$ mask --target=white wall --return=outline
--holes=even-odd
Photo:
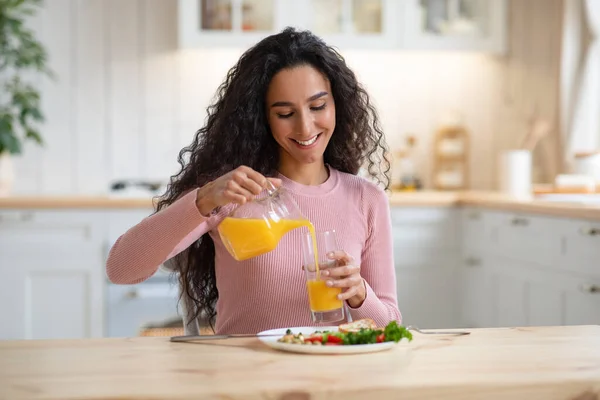
[[[58,81],[43,80],[43,105],[48,119],[41,132],[47,144],[43,149],[29,143],[23,156],[16,160],[17,179],[15,192],[23,194],[105,193],[111,180],[132,177],[165,179],[177,170],[176,157],[179,150],[188,143],[205,118],[205,108],[228,69],[242,52],[241,48],[182,52],[177,49],[176,28],[176,1],[166,0],[49,0],[33,24],[48,48]],[[479,55],[367,52],[345,51],[345,55],[350,65],[366,85],[379,109],[390,146],[396,147],[407,133],[418,135],[421,173],[429,180],[431,144],[437,118],[448,108],[458,108],[465,114],[467,126],[472,133],[471,182],[474,188],[491,188],[494,184],[494,148],[495,116],[500,96],[502,67],[499,61]]]

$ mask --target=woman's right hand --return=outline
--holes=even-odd
[[[196,200],[196,204],[201,214],[207,216],[216,208],[231,203],[242,205],[248,201],[253,199],[254,196],[260,194],[267,186],[267,180],[271,181],[278,188],[281,184],[281,180],[276,178],[267,178],[258,172],[247,166],[241,166],[208,183],[198,190]]]

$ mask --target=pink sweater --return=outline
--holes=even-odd
[[[184,250],[208,231],[215,243],[215,264],[218,292],[216,330],[217,334],[234,333],[255,333],[266,329],[313,325],[310,316],[304,273],[301,268],[302,256],[300,236],[306,229],[295,229],[286,234],[273,252],[240,262],[232,258],[223,245],[216,229],[223,215],[206,218],[200,214],[195,204],[196,194],[194,190],[159,212],[146,218],[123,234],[112,247],[107,262],[107,273],[111,282],[122,284],[138,283],[152,276],[162,263]],[[347,307],[352,319],[371,318],[381,327],[393,320],[401,322],[401,315],[397,307],[396,280],[393,258],[391,224],[388,199],[384,191],[365,179],[330,168],[330,178],[319,186],[306,186],[293,181],[280,174],[284,186],[294,198],[304,216],[312,222],[316,230],[335,230],[339,246],[353,257],[361,266],[361,276],[366,280],[367,296],[363,304],[357,308]]]

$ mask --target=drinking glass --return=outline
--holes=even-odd
[[[343,301],[336,297],[342,292],[341,288],[328,287],[320,272],[335,265],[335,260],[331,260],[326,257],[328,253],[339,249],[337,245],[335,231],[331,230],[328,231],[315,231],[316,251],[319,269],[315,268],[315,250],[313,242],[313,237],[311,233],[303,235],[302,245],[303,251],[304,269],[306,277],[306,282],[309,300],[309,305],[313,322],[318,323],[326,323],[339,321],[344,319],[344,308]]]

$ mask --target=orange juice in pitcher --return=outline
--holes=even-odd
[[[304,219],[274,219],[227,217],[221,223],[218,228],[222,240],[230,254],[238,261],[245,260],[274,250],[283,236],[292,229],[310,225],[310,222]]]
[[[313,225],[300,212],[297,205],[283,188],[276,188],[269,182],[270,186],[266,191],[266,196],[258,198],[239,207],[223,220],[218,227],[220,237],[226,248],[233,258],[239,261],[245,260],[271,251],[276,248],[282,237],[291,230],[305,226],[310,232],[314,232]]]

